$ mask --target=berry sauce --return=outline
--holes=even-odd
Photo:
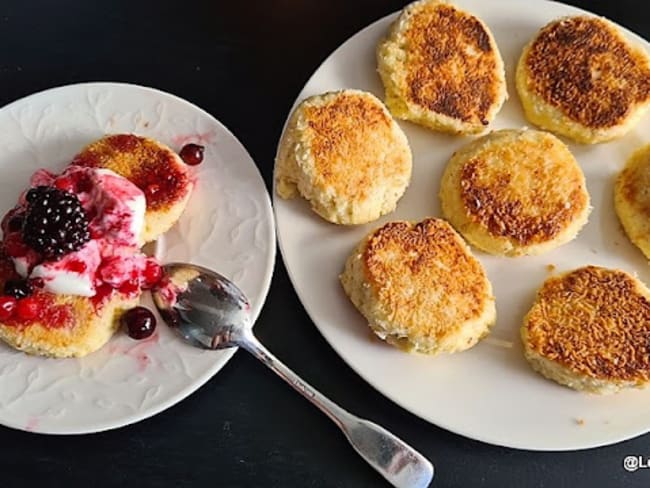
[[[96,293],[91,299],[92,304],[95,310],[99,311],[112,297],[115,289],[110,286],[111,285],[103,284],[96,288]]]
[[[31,296],[17,300],[12,297],[0,296],[0,307],[9,300],[13,300],[15,305],[11,307],[10,313],[6,313],[0,312],[0,318],[5,325],[19,327],[19,328],[29,326],[36,320],[45,327],[56,329],[66,327],[74,327],[76,322],[72,305],[68,303],[57,303],[55,295],[38,291]]]
[[[136,149],[142,138],[139,137],[132,134],[117,134],[117,135],[108,136],[107,140],[114,149],[121,152],[130,152]]]
[[[180,171],[173,156],[169,154],[165,154],[160,156],[157,160],[151,163],[158,169],[151,167],[143,167],[128,178],[144,192],[146,197],[148,210],[155,209],[164,209],[177,202],[186,194],[190,185],[188,175],[184,172]]]
[[[0,319],[4,325],[21,327],[28,326],[38,317],[38,321],[46,327],[57,328],[68,326],[74,326],[75,316],[71,304],[58,302],[55,295],[41,291],[36,279],[30,283],[32,295],[18,300],[14,297],[4,294],[0,294]],[[4,245],[0,242],[0,290],[4,290],[7,282],[13,280],[20,279],[16,272],[12,261],[5,251]],[[35,317],[27,318],[35,312]]]

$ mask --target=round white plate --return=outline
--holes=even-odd
[[[4,212],[13,206],[33,171],[44,166],[59,172],[83,146],[107,133],[129,132],[152,137],[178,150],[189,141],[205,145],[205,160],[195,171],[197,185],[181,220],[160,240],[157,253],[163,262],[188,261],[214,269],[237,282],[251,300],[254,317],[258,316],[269,287],[275,258],[274,222],[269,198],[263,181],[253,161],[244,148],[224,126],[203,110],[177,97],[152,89],[132,85],[109,83],[88,83],[56,88],[29,96],[0,109],[0,168],[1,172],[0,211]],[[134,341],[120,331],[101,350],[81,359],[48,359],[25,355],[0,343],[0,423],[15,428],[43,433],[71,434],[101,431],[133,423],[166,409],[195,391],[224,366],[235,351],[204,351],[186,345],[160,321],[156,332],[148,341]]]
[[[650,282],[650,273],[646,260],[623,234],[613,209],[613,180],[631,151],[650,139],[650,117],[645,117],[634,131],[619,141],[593,146],[570,145],[586,175],[593,206],[590,221],[575,241],[540,257],[500,258],[477,252],[493,284],[497,301],[497,321],[490,338],[467,352],[437,357],[406,354],[373,338],[362,317],[346,298],[337,279],[348,254],[366,233],[389,220],[414,219],[441,215],[438,197],[440,177],[451,154],[471,138],[442,135],[401,121],[414,153],[413,180],[395,212],[371,224],[353,227],[334,226],[318,218],[303,200],[274,199],[280,247],[292,281],[310,317],[333,348],[363,378],[388,398],[425,420],[462,435],[498,445],[539,450],[566,450],[593,447],[626,439],[650,430],[650,390],[624,392],[607,398],[580,393],[558,385],[533,372],[524,359],[518,329],[539,285],[550,275],[546,265],[556,265],[556,272],[590,264],[617,267],[636,273],[646,282]],[[491,128],[519,128],[527,125],[513,84],[515,66],[523,47],[542,26],[555,18],[583,12],[558,3],[511,0],[457,0],[457,4],[481,17],[492,30],[505,62],[510,97]],[[366,89],[383,99],[383,88],[376,71],[375,45],[386,32],[396,13],[374,23],[347,41],[320,66],[298,97],[298,101],[315,94],[345,88]],[[650,49],[648,43],[628,32],[629,37]],[[495,339],[512,343],[510,348],[497,345]]]

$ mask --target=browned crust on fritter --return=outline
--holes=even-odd
[[[466,122],[478,120],[482,125],[488,125],[488,113],[498,96],[500,82],[497,78],[497,55],[490,40],[490,36],[478,19],[458,10],[451,5],[443,4],[433,4],[418,11],[411,19],[405,36],[409,43],[407,64],[409,71],[407,78],[408,96],[411,101],[428,109]],[[472,50],[481,54],[470,58],[467,53]]]
[[[619,125],[637,105],[646,103],[650,98],[650,67],[646,55],[639,50],[632,48],[614,27],[602,19],[585,16],[578,16],[553,22],[542,29],[531,45],[525,64],[528,75],[528,89],[581,125],[592,128],[606,128]]]
[[[547,280],[538,292],[537,300],[524,321],[528,331],[526,347],[549,360],[556,362],[576,373],[603,380],[646,381],[650,378],[650,302],[636,280],[624,271],[588,266]]]
[[[448,331],[449,324],[461,324],[479,317],[491,296],[487,288],[485,272],[477,259],[473,257],[460,237],[445,220],[430,218],[415,224],[402,221],[387,223],[372,234],[367,243],[362,257],[366,274],[366,281],[377,293],[379,301],[395,314],[390,320],[397,324],[426,323],[430,330],[427,335],[444,336]],[[417,317],[413,317],[414,309],[418,311]]]
[[[527,140],[524,134],[499,151],[508,152],[501,155],[504,161],[512,161],[511,171],[506,168],[495,178],[487,182],[482,181],[482,177],[492,165],[480,157],[472,158],[463,165],[460,177],[460,185],[461,197],[469,218],[475,222],[480,224],[494,236],[505,237],[524,245],[550,241],[567,228],[588,205],[588,196],[583,185],[583,177],[577,164],[571,166],[567,164],[562,171],[562,186],[574,188],[567,197],[554,192],[558,185],[553,186],[547,174],[543,175],[544,158],[550,153],[557,154],[562,144],[559,140],[549,135],[540,136],[533,143]],[[525,198],[512,197],[513,180],[521,170],[517,165],[517,153],[520,158],[534,159],[529,164],[537,167],[528,178],[531,188]],[[566,148],[565,158],[573,158]],[[499,153],[491,156],[498,159]]]
[[[509,238],[522,245],[527,245],[552,240],[569,225],[588,203],[583,189],[577,188],[571,192],[568,201],[572,204],[568,208],[564,202],[558,201],[549,208],[549,202],[543,201],[546,195],[540,190],[534,191],[530,196],[530,200],[537,206],[545,206],[548,210],[542,215],[533,215],[527,214],[525,206],[520,200],[509,201],[501,197],[510,183],[510,177],[504,174],[501,178],[486,187],[480,185],[477,181],[477,175],[480,171],[481,166],[486,166],[486,161],[475,159],[468,162],[462,170],[461,183],[461,193],[463,201],[472,219],[485,227],[492,235]]]
[[[368,190],[376,187],[372,177],[377,175],[376,169],[380,164],[386,178],[403,170],[402,161],[396,161],[391,165],[391,160],[383,161],[382,154],[386,149],[384,141],[391,141],[393,137],[393,120],[382,106],[369,97],[352,94],[341,94],[328,103],[320,106],[306,106],[305,111],[305,119],[309,127],[310,149],[315,167],[315,184],[335,188],[340,195],[354,195],[358,199],[366,198]]]

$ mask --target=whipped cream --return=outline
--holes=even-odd
[[[95,289],[93,275],[101,263],[101,256],[98,241],[92,239],[77,251],[66,255],[58,261],[46,261],[35,266],[31,272],[29,278],[42,278],[44,282],[44,289],[52,293],[86,296],[95,296]]]
[[[45,291],[56,294],[76,295],[90,297],[96,295],[98,286],[105,283],[114,289],[131,282],[131,288],[137,288],[149,259],[139,251],[146,209],[146,200],[143,192],[128,180],[107,169],[101,169],[70,166],[65,172],[58,176],[46,170],[38,170],[31,178],[31,186],[53,186],[76,194],[88,218],[91,238],[81,249],[67,254],[57,261],[40,261],[39,256],[29,251],[25,256],[12,257],[17,273],[24,278],[40,278],[43,282]],[[20,204],[25,204],[26,191],[21,197]]]
[[[146,200],[143,192],[136,186],[128,180],[107,169],[98,169],[80,168],[81,170],[94,172],[91,177],[92,189],[87,195],[82,194],[80,200],[86,212],[94,212],[97,216],[89,222],[91,234],[100,235],[107,245],[137,247],[141,245],[140,238],[144,224],[146,208]]]

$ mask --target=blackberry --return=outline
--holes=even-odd
[[[58,259],[65,255],[81,248],[90,238],[87,218],[79,200],[76,195],[53,187],[39,186],[29,190],[26,196],[28,207],[24,219],[22,233],[23,241],[30,247],[41,254],[47,259]]]

